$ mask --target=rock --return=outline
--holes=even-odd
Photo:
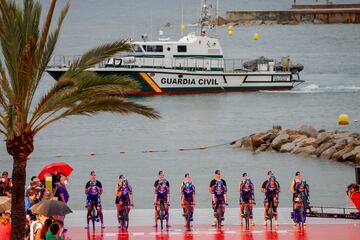
[[[292,153],[298,154],[304,156],[309,156],[313,155],[316,149],[314,146],[310,145],[309,146],[297,148],[297,150]]]
[[[325,129],[322,129],[318,130],[318,133],[326,132],[326,130]]]
[[[229,23],[229,21],[220,16],[218,16],[218,17],[214,19],[214,23],[218,26],[220,26],[225,25]]]
[[[302,145],[302,143],[307,137],[304,135],[299,135],[301,136],[297,138],[292,142],[295,143],[296,146],[298,146]]]
[[[318,134],[317,130],[311,126],[309,125],[303,125],[302,127],[301,125],[300,131],[302,132],[309,137],[311,137],[316,138]]]
[[[248,150],[252,150],[253,152],[253,147],[251,137],[247,136],[248,137],[243,137],[241,140],[240,148],[246,149]]]
[[[335,143],[333,142],[327,142],[325,143],[324,143],[320,146],[318,147],[314,153],[315,155],[319,157],[324,151],[335,145]]]
[[[287,131],[281,131],[277,137],[272,141],[271,146],[274,149],[278,151],[279,151],[282,145],[289,142],[289,135],[285,132]]]
[[[268,150],[270,146],[269,144],[263,144],[257,148],[255,152],[263,152]]]
[[[325,159],[330,159],[335,152],[337,152],[336,148],[337,147],[333,146],[329,148],[324,151],[320,156],[320,158]]]
[[[258,133],[250,136],[252,143],[253,148],[255,149],[259,147],[264,143],[265,143],[262,139],[263,134],[262,133]]]
[[[269,131],[264,134],[263,135],[261,138],[262,141],[267,142],[270,138],[271,140],[272,141],[276,136],[276,135],[270,131]]]
[[[332,138],[330,133],[326,132],[323,132],[319,133],[316,139],[315,143],[318,145],[320,145],[328,141]]]
[[[332,155],[331,159],[339,161],[343,161],[343,155],[344,155],[350,152],[355,148],[352,146],[346,145],[348,146],[346,146],[342,149],[338,151]]]
[[[355,162],[358,163],[360,163],[360,153],[358,153],[355,158]]]
[[[316,139],[312,137],[310,137],[305,139],[304,139],[301,144],[301,147],[311,146],[310,145],[315,147],[318,145],[315,143]]]
[[[272,127],[272,131],[278,132],[282,130],[282,126],[280,125],[273,125]]]
[[[293,142],[289,142],[291,143],[287,143],[281,146],[280,151],[280,152],[284,153],[282,152],[291,152],[295,147],[295,143]]]
[[[351,151],[346,153],[342,156],[342,159],[345,161],[355,161],[356,159],[356,157],[359,153],[360,155],[360,146],[358,146],[356,147]]]
[[[345,139],[340,139],[333,141],[337,144],[333,147],[335,147],[337,151],[339,151],[343,149],[347,146],[347,140]]]

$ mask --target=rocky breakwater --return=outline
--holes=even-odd
[[[256,152],[273,151],[284,153],[298,154],[303,156],[316,157],[343,162],[347,162],[360,163],[360,133],[355,133],[337,130],[330,132],[323,130],[317,130],[311,126],[307,125],[303,125],[299,130],[285,129],[280,126],[273,126],[273,128],[267,131],[255,133],[245,137],[235,142],[235,145],[241,148]]]

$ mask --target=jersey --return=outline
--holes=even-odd
[[[132,189],[130,185],[125,186],[127,187],[121,186],[121,188],[120,186],[118,190],[120,194],[119,199],[120,201],[127,202],[129,203],[130,201],[130,196],[132,193]]]
[[[155,181],[154,184],[154,188],[157,188],[159,185],[160,179],[159,179]],[[161,179],[161,180],[165,180],[166,181],[166,185],[169,189],[170,187],[170,186],[169,182],[165,179]]]
[[[184,184],[182,187],[182,191],[181,192],[183,196],[185,201],[193,201],[193,199],[195,192],[195,187],[192,183],[191,186],[187,188],[187,186],[186,188]]]
[[[265,197],[266,199],[273,198],[278,196],[279,188],[279,187],[276,183],[272,186],[268,183],[265,189]]]
[[[240,202],[248,202],[250,200],[254,200],[254,188],[252,184],[251,184],[248,186],[245,185],[247,184],[243,184],[241,185],[240,194]]]
[[[97,186],[91,186],[88,188],[87,195],[87,200],[92,202],[96,202],[100,201],[100,188]]]
[[[170,189],[167,187],[162,188],[159,186],[155,189],[155,193],[157,197],[158,202],[159,201],[161,200],[166,202],[167,200],[167,195],[170,194]]]
[[[224,197],[224,196],[227,192],[227,189],[225,185],[214,185],[212,189],[212,193],[214,194],[215,200],[219,200],[220,199],[225,200]]]
[[[85,189],[88,189],[91,185],[92,182],[95,181],[97,187],[102,188],[102,186],[101,182],[95,179],[96,180],[89,180],[86,184]]]

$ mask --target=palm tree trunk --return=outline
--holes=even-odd
[[[26,218],[24,200],[25,192],[26,170],[27,161],[21,158],[14,156],[13,159],[13,168],[12,177],[13,185],[12,189],[11,220],[11,240],[19,240],[24,239],[25,235],[25,228]]]

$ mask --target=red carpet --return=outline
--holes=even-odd
[[[271,232],[270,228],[259,225],[252,227],[248,230],[238,225],[225,225],[220,231],[208,225],[195,225],[190,232],[181,226],[172,226],[168,231],[164,230],[163,232],[149,226],[139,226],[129,227],[128,231],[121,230],[116,227],[107,227],[102,230],[98,226],[94,232],[80,227],[69,227],[64,239],[78,240],[83,239],[99,240],[108,239],[144,239],[165,240],[170,239],[195,240],[199,239],[204,240],[210,239],[212,240],[235,239],[256,240],[260,239],[271,240],[283,239],[300,240],[307,240],[311,239],[318,240],[327,239],[335,240],[339,239],[350,240],[356,240],[360,239],[360,223],[356,224],[317,224],[309,225],[302,231],[291,225],[281,225],[275,228]]]

